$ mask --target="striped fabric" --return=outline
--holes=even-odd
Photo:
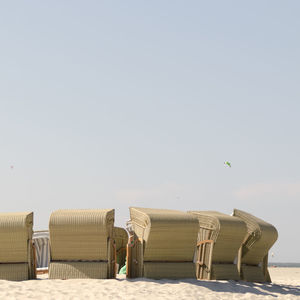
[[[36,268],[39,269],[43,269],[48,268],[49,258],[49,231],[35,231],[33,235],[33,242],[35,247],[36,259]]]

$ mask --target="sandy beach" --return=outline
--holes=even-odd
[[[264,284],[229,281],[166,280],[152,280],[143,278],[137,279],[127,280],[124,275],[118,275],[118,279],[96,280],[83,280],[79,279],[71,280],[48,280],[46,275],[42,275],[36,280],[16,282],[0,280],[0,299],[51,299],[55,300],[76,299],[157,299],[272,299],[276,298],[281,299],[300,299],[300,268],[269,268],[273,283],[271,284]]]

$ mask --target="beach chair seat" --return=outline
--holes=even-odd
[[[0,279],[9,280],[14,280],[16,281],[32,279],[36,278],[35,269],[34,253],[32,243],[33,212],[23,212],[21,213],[0,213]]]
[[[130,207],[130,225],[128,229],[130,233],[127,255],[127,276],[131,278],[138,277],[144,277],[158,279],[165,278],[169,279],[188,278],[195,278],[195,267],[193,263],[193,258],[198,228],[198,222],[196,218],[188,213],[175,210],[158,209]]]
[[[278,236],[278,232],[274,226],[242,210],[234,209],[233,215],[244,221],[247,227],[247,231],[242,245],[239,250],[238,262],[241,278],[246,281],[255,282],[272,282],[268,270],[268,254],[269,250],[277,240]]]
[[[238,218],[215,211],[190,211],[190,213],[196,216],[199,222],[199,228],[197,244],[196,259],[196,273],[198,279],[219,280],[239,280],[240,278],[237,264],[236,263],[239,249],[246,233],[246,224]]]
[[[91,278],[100,279],[115,277],[115,246],[113,237],[114,217],[114,209],[107,210],[60,210],[56,211],[51,214],[49,223],[50,243],[50,254],[49,277],[51,279]]]

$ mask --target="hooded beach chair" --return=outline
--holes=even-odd
[[[123,228],[119,227],[115,227],[114,230],[114,236],[116,247],[116,257],[117,263],[119,266],[119,268],[123,267],[125,265],[126,259],[126,251],[128,240],[128,235],[127,231]]]
[[[198,220],[192,215],[185,212],[175,210],[144,208],[130,207],[130,220],[128,229],[130,233],[130,239],[128,244],[127,257],[127,275],[129,278],[142,277],[157,279],[165,278],[169,279],[186,278],[195,278],[195,267],[193,259],[198,229]]]
[[[238,218],[214,211],[190,211],[190,213],[196,216],[199,222],[199,228],[197,244],[196,259],[196,273],[198,279],[219,280],[239,280],[240,278],[236,262],[237,261],[238,251],[243,241],[246,231],[246,224]]]
[[[33,242],[35,251],[36,263],[36,271],[37,275],[42,274],[48,273],[49,253],[49,231],[47,230],[43,230],[41,231],[34,231],[33,236]]]
[[[32,279],[36,278],[34,254],[32,243],[33,225],[33,212],[25,212],[23,213],[0,213],[0,279],[7,280],[17,280],[15,281]]]
[[[234,209],[233,215],[239,218],[244,221],[247,226],[247,232],[244,238],[243,244],[241,246],[239,252],[238,263],[240,271],[241,277],[244,281],[259,282],[272,282],[268,270],[268,251],[273,245],[276,241],[278,237],[278,232],[274,226],[250,214],[240,210]]]
[[[50,239],[50,252],[49,279],[93,278],[97,279],[111,278],[115,278],[115,246],[113,238],[114,216],[114,210],[107,209],[105,210],[59,210],[52,213],[50,217],[49,227]]]

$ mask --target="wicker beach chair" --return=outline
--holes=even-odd
[[[191,211],[190,213],[196,216],[199,222],[199,227],[196,256],[196,273],[198,279],[219,280],[239,280],[240,278],[236,262],[238,254],[238,251],[243,241],[243,239],[246,233],[246,224],[238,218],[214,211]]]
[[[97,279],[111,278],[115,278],[115,246],[113,238],[114,214],[114,210],[59,210],[52,213],[50,217],[49,227],[50,239],[50,252],[49,279],[93,278]]]
[[[198,228],[198,222],[196,218],[189,213],[174,210],[158,209],[131,207],[130,212],[131,219],[128,228],[130,235],[127,252],[127,277],[131,278],[138,277],[142,277],[158,279],[165,278],[169,279],[184,278],[195,278],[195,266],[193,262],[193,258],[197,236]]]
[[[278,237],[278,232],[274,226],[250,214],[240,210],[234,209],[233,215],[239,218],[245,222],[247,226],[247,232],[243,243],[240,248],[239,253],[238,262],[241,278],[246,281],[257,282],[272,282],[268,270],[268,251],[273,245],[276,241]]]
[[[47,230],[44,230],[40,231],[34,231],[33,236],[33,243],[35,251],[36,265],[36,271],[37,275],[48,273],[49,253],[49,231]]]
[[[127,231],[123,228],[119,227],[115,227],[114,230],[114,237],[116,245],[116,250],[117,264],[119,265],[119,269],[120,268],[125,265],[126,261],[126,251],[128,240],[128,235]]]
[[[33,212],[25,212],[23,213],[0,213],[0,279],[9,280],[15,280],[15,281],[32,279],[36,278],[34,262],[35,264],[32,242]]]

